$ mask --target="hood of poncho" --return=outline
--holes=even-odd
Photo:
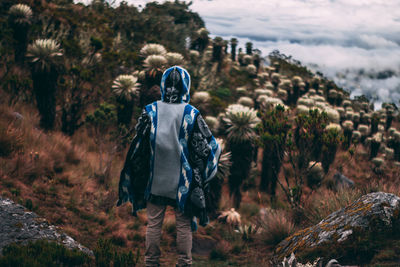
[[[172,67],[167,69],[163,74],[161,81],[160,89],[161,91],[161,100],[164,101],[165,90],[165,86],[166,80],[170,73],[174,70],[176,70],[179,74],[183,85],[183,89],[181,92],[181,103],[189,103],[190,99],[190,76],[186,69],[183,68],[179,66],[174,66]]]

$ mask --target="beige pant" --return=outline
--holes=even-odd
[[[149,202],[147,204],[147,214],[148,222],[146,232],[146,243],[145,262],[146,266],[159,266],[159,259],[161,254],[160,245],[161,231],[165,213],[166,207],[165,205],[162,206],[153,204]],[[191,219],[186,216],[178,210],[175,210],[177,237],[178,262],[177,266],[190,266],[192,263],[192,257],[191,253],[192,245]]]

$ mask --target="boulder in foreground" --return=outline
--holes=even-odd
[[[41,218],[33,212],[25,211],[24,207],[15,203],[11,200],[2,198],[0,196],[0,256],[2,253],[2,249],[6,246],[12,243],[18,243],[25,244],[29,242],[29,241],[44,240],[54,241],[70,249],[77,249],[88,255],[93,256],[93,252],[80,244],[66,234],[59,232],[55,226],[49,224],[45,219]]]
[[[285,257],[289,257],[293,252],[300,260],[311,260],[320,257],[325,259],[336,258],[340,258],[341,263],[350,264],[361,264],[370,262],[376,254],[383,249],[387,248],[391,241],[400,240],[400,198],[392,194],[381,192],[366,194],[346,207],[333,213],[316,225],[297,232],[280,243],[275,249],[274,258],[275,262],[281,261]]]

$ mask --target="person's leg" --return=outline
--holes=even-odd
[[[177,237],[178,262],[177,266],[180,267],[187,266],[191,266],[192,262],[192,256],[191,252],[192,248],[192,239],[191,222],[191,218],[185,216],[181,211],[175,210],[176,221]]]
[[[161,206],[160,205],[156,205],[149,202],[147,204],[147,218],[148,222],[146,232],[146,243],[145,262],[146,266],[150,267],[151,266],[159,266],[159,259],[161,254],[160,247],[161,231],[164,217],[166,208],[165,204]]]

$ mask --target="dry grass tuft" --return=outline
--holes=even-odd
[[[265,244],[274,246],[295,232],[295,226],[291,219],[289,214],[283,210],[262,210],[259,220],[259,224],[261,228],[260,238]]]
[[[336,192],[326,189],[321,188],[310,197],[308,202],[306,202],[304,207],[305,215],[311,224],[315,224],[319,222],[330,214],[350,204],[359,198],[362,194],[361,190],[355,189],[341,189]]]

